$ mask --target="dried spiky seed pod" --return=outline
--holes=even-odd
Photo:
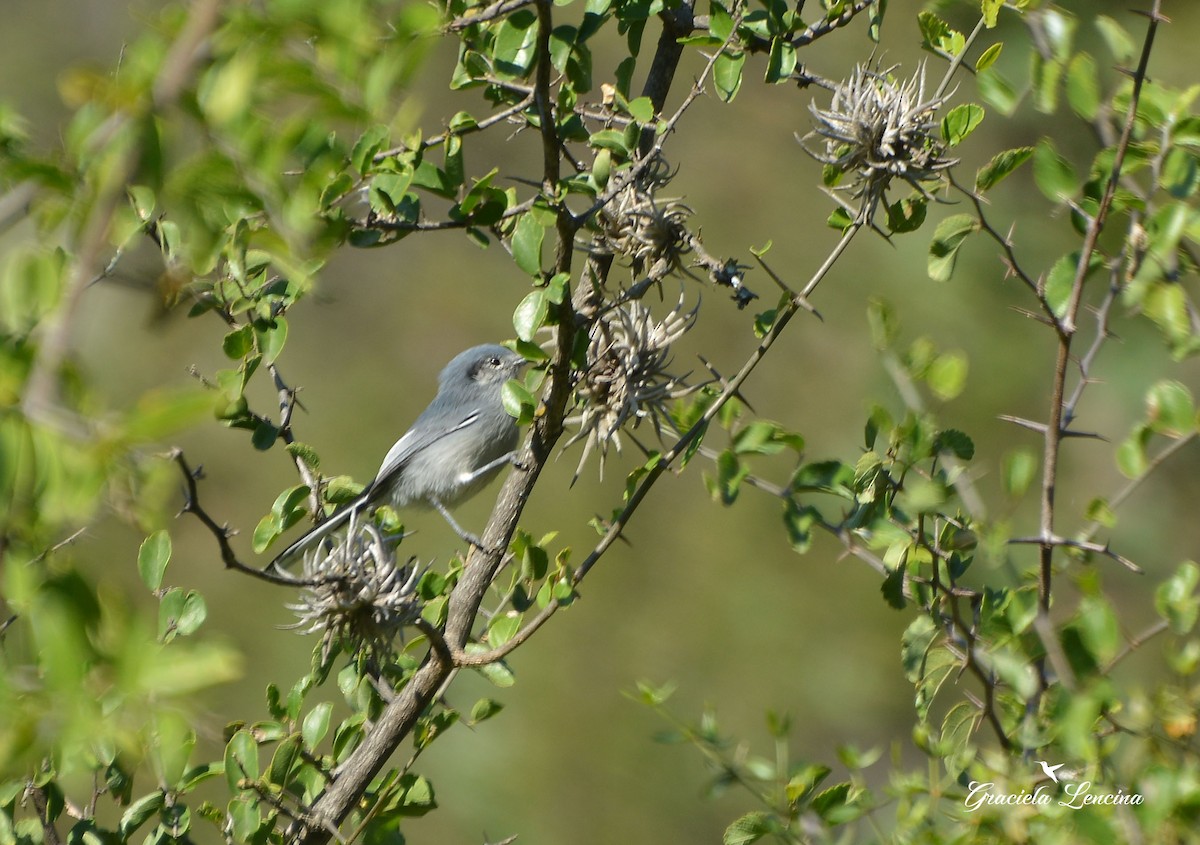
[[[322,633],[325,654],[337,640],[352,650],[366,649],[378,655],[388,655],[398,635],[419,616],[422,607],[415,589],[422,571],[412,562],[405,566],[396,566],[396,546],[400,537],[385,537],[377,526],[369,522],[361,522],[355,513],[345,531],[333,535],[306,551],[303,560],[303,579],[310,584],[304,588],[297,603],[288,606],[300,620],[290,627],[305,633]]]
[[[637,301],[622,303],[603,314],[592,327],[587,356],[588,366],[579,376],[575,392],[581,410],[567,422],[580,426],[567,445],[583,440],[585,444],[576,472],[576,478],[593,451],[598,454],[601,475],[610,443],[620,452],[622,427],[635,427],[648,418],[659,438],[664,424],[670,424],[667,402],[686,395],[696,389],[686,384],[687,375],[677,376],[670,373],[671,346],[694,325],[699,305],[689,311],[684,310],[683,295],[675,307],[663,320],[656,319],[648,307]]]
[[[937,112],[946,102],[944,95],[925,100],[925,66],[923,62],[912,78],[900,83],[891,76],[895,67],[883,71],[859,64],[849,78],[836,87],[829,108],[821,109],[813,102],[809,107],[815,119],[815,129],[799,140],[807,153],[818,161],[835,168],[850,179],[834,189],[847,192],[860,202],[856,211],[861,221],[868,222],[893,179],[899,178],[925,196],[930,196],[924,184],[936,179],[958,161],[945,155],[946,146],[938,134]],[[824,141],[816,146],[810,145],[813,140]]]

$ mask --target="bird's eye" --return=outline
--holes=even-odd
[[[489,365],[493,367],[498,368],[501,366],[501,362],[500,358],[496,356],[492,356],[488,361]]]

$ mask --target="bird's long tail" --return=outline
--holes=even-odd
[[[344,525],[350,518],[368,505],[369,497],[366,493],[346,505],[324,521],[311,529],[281,552],[268,564],[267,570],[287,576],[286,570],[298,560],[303,552]]]

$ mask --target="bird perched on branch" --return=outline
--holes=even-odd
[[[470,498],[487,484],[505,464],[513,460],[519,435],[515,419],[502,407],[502,388],[509,379],[516,377],[526,362],[522,356],[501,346],[492,344],[473,347],[454,357],[439,374],[439,389],[434,399],[387,453],[373,482],[356,498],[279,553],[267,568],[278,570],[347,523],[354,516],[375,505],[387,504],[398,509],[414,504],[435,508],[465,541],[480,547],[480,541],[460,527],[447,508]]]

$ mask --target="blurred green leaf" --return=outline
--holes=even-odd
[[[499,713],[503,708],[503,704],[492,699],[486,698],[480,698],[472,707],[470,719],[472,724],[477,724],[487,720]]]
[[[143,581],[151,591],[157,591],[161,586],[166,567],[171,557],[172,547],[170,535],[164,530],[158,530],[147,537],[140,546],[137,562],[139,573]]]
[[[1074,56],[1068,65],[1066,87],[1067,99],[1073,110],[1082,118],[1091,121],[1099,111],[1101,95],[1095,62],[1088,53],[1079,53]]]
[[[1195,626],[1200,612],[1200,597],[1196,593],[1197,586],[1200,582],[1200,566],[1191,561],[1184,561],[1170,578],[1159,585],[1155,593],[1155,609],[1169,624],[1172,631],[1179,636],[1187,636]]]
[[[1147,422],[1151,431],[1175,438],[1195,433],[1197,428],[1196,411],[1190,390],[1180,382],[1171,380],[1163,380],[1152,385],[1146,396]]]
[[[1135,45],[1133,39],[1125,29],[1111,17],[1102,14],[1096,16],[1093,22],[1117,63],[1126,64],[1131,62],[1135,54]]]
[[[968,362],[964,354],[957,352],[949,352],[937,356],[930,364],[924,376],[934,394],[942,401],[948,401],[959,395],[965,386],[968,369]]]
[[[1002,481],[1006,493],[1013,498],[1018,498],[1024,494],[1035,479],[1039,463],[1038,459],[1031,449],[1019,448],[1006,453],[1002,463]]]
[[[1044,196],[1056,203],[1072,198],[1078,191],[1078,180],[1074,169],[1070,163],[1058,153],[1052,141],[1047,138],[1042,138],[1034,149],[1033,158],[1033,169],[1035,183]]]
[[[748,845],[776,831],[778,826],[773,817],[768,813],[760,811],[754,811],[744,815],[728,826],[723,835],[723,845]]]

